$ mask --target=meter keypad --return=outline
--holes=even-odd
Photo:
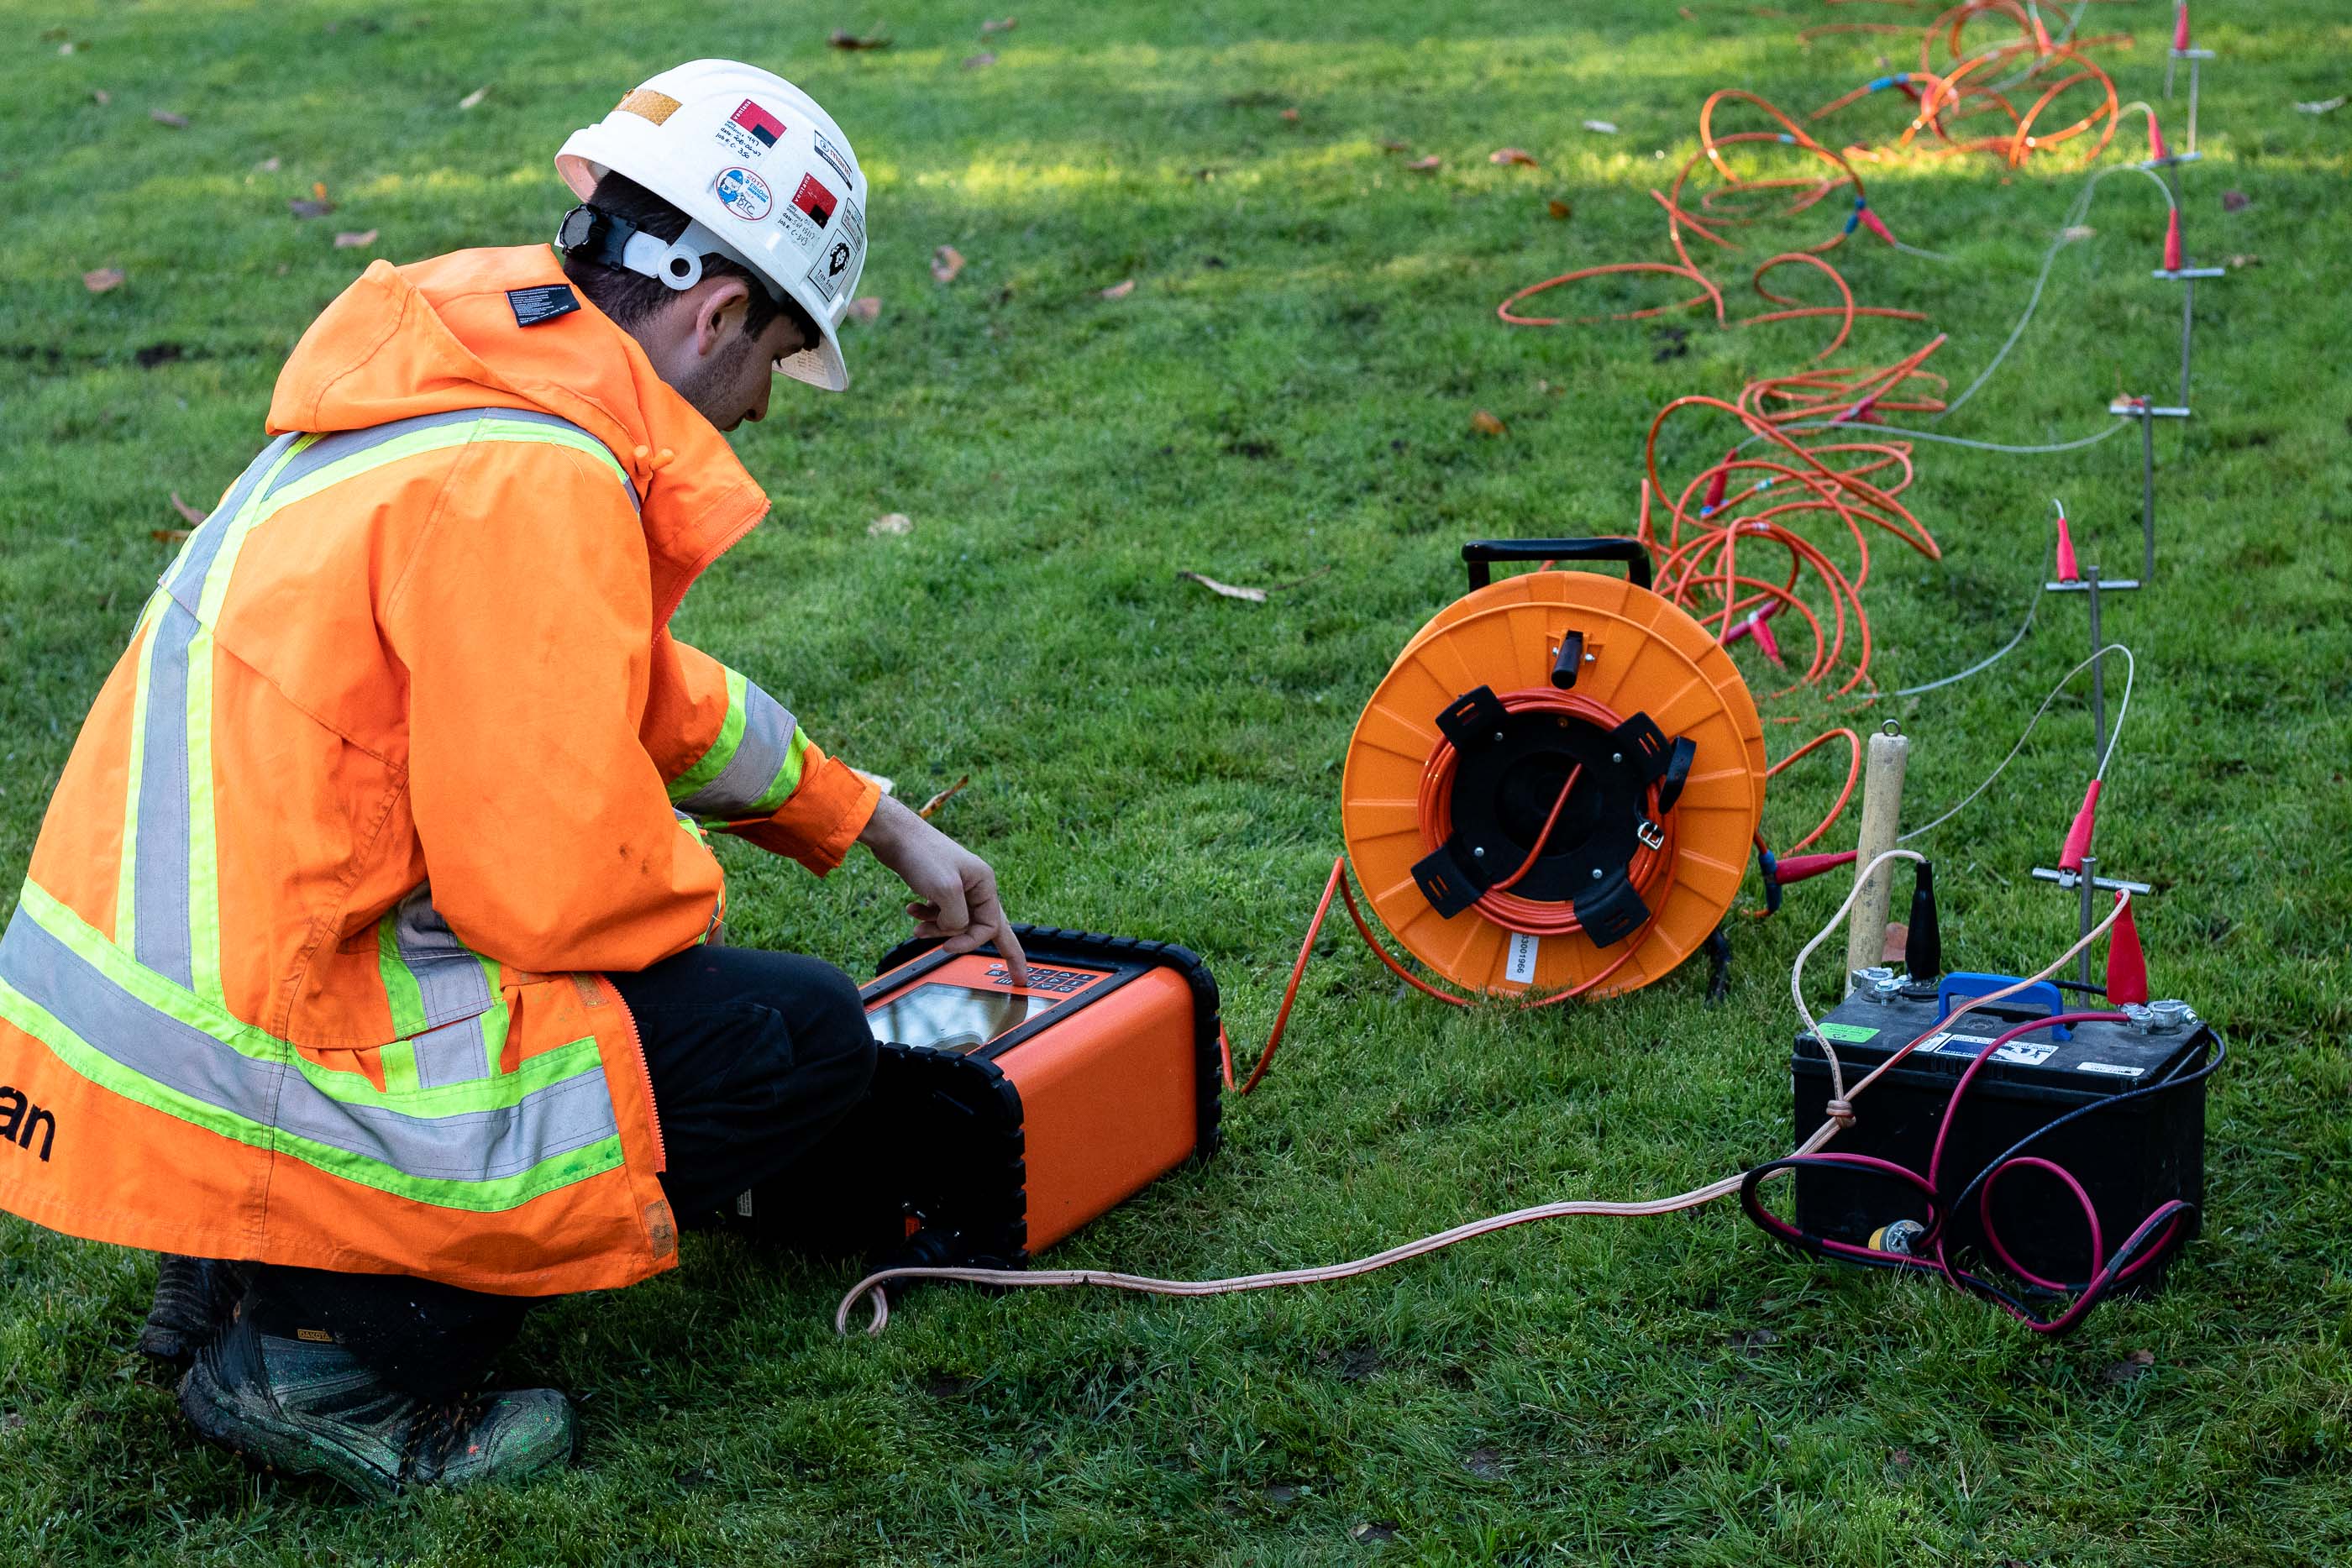
[[[1058,969],[1032,966],[1028,973],[1027,989],[1066,994],[1075,993],[1100,977],[1090,972]],[[1009,971],[1002,963],[990,967],[986,973],[988,979],[1009,986],[1013,984]]]

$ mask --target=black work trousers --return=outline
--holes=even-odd
[[[649,1070],[667,1155],[664,1191],[682,1228],[715,1224],[755,1186],[767,1203],[789,1202],[804,1156],[864,1094],[873,1073],[875,1049],[855,982],[833,966],[799,955],[727,947],[696,947],[636,973],[610,975],[635,1018]],[[436,1400],[478,1385],[491,1358],[512,1339],[534,1300],[490,1295],[409,1277],[338,1273],[283,1266],[253,1267],[245,1309],[267,1331],[326,1328],[394,1386]]]

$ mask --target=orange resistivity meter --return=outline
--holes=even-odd
[[[868,1097],[807,1161],[819,1170],[808,1211],[789,1227],[829,1250],[852,1251],[880,1262],[1017,1267],[1190,1158],[1215,1150],[1220,1112],[1218,988],[1198,956],[1179,946],[1016,925],[1030,967],[1027,986],[1015,986],[992,948],[950,956],[927,942],[897,948],[862,994],[880,1053]]]

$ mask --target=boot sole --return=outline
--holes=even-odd
[[[194,1361],[201,1346],[177,1332],[150,1324],[142,1331],[136,1346],[139,1353],[156,1362],[184,1371]]]
[[[314,1430],[293,1424],[268,1409],[240,1399],[222,1386],[200,1359],[181,1382],[177,1400],[184,1416],[203,1437],[264,1468],[290,1474],[317,1474],[332,1479],[372,1501],[388,1500],[400,1493],[398,1483],[387,1480],[381,1470]]]

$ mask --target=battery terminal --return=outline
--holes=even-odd
[[[2165,999],[2144,1004],[2126,1003],[2122,1009],[2134,1033],[2154,1036],[2177,1034],[2200,1022],[2199,1018],[2183,1000]]]

